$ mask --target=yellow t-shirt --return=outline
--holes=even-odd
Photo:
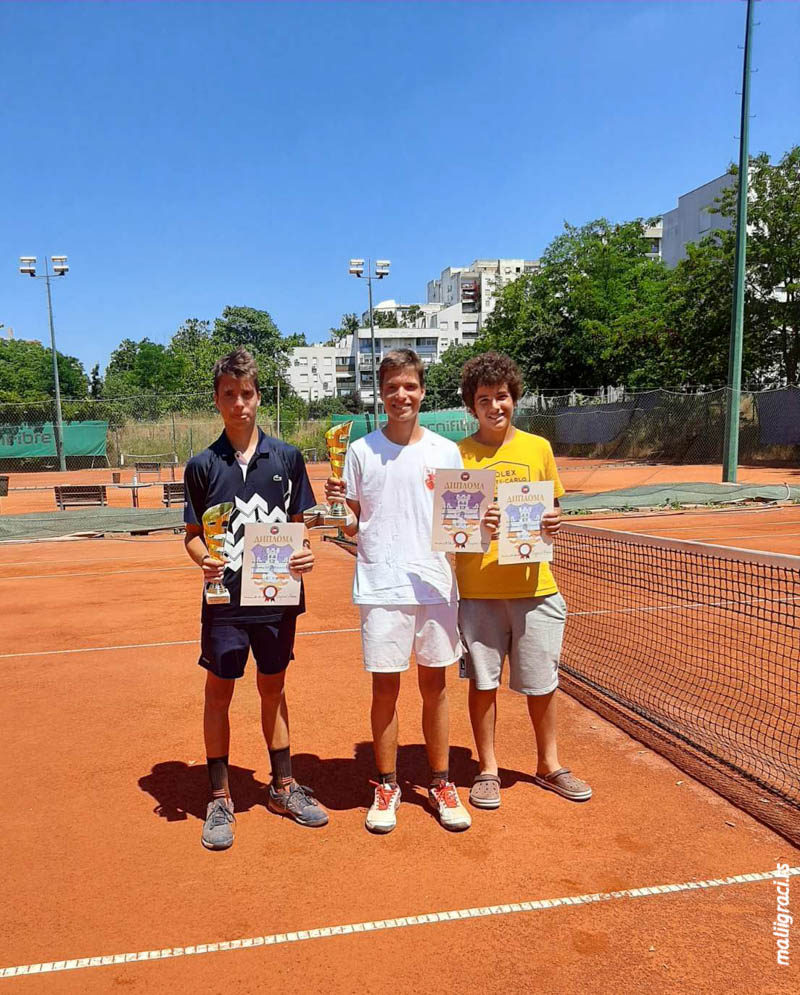
[[[486,553],[459,554],[455,556],[459,594],[461,598],[504,599],[539,597],[555,593],[558,589],[548,563],[538,563],[500,566],[497,562],[497,541],[493,541]],[[516,429],[511,440],[499,447],[490,447],[480,444],[472,436],[458,442],[465,469],[490,469],[496,471],[496,483],[552,480],[554,484],[554,496],[559,499],[565,492],[559,478],[551,445],[546,439]]]

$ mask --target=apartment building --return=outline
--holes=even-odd
[[[474,342],[495,303],[496,295],[502,287],[526,273],[536,272],[537,261],[518,259],[476,259],[469,266],[444,269],[439,278],[428,283],[426,302],[421,304],[401,304],[390,298],[374,305],[376,360],[379,364],[384,354],[394,348],[414,349],[426,365],[439,360],[450,345]],[[356,335],[348,335],[335,347],[311,346],[292,349],[288,378],[295,390],[307,401],[359,392],[365,404],[372,404],[372,350],[369,314],[366,310],[361,316],[361,324]]]
[[[663,231],[661,251],[661,257],[667,266],[672,267],[687,256],[686,249],[687,244],[698,242],[715,230],[727,230],[733,227],[735,219],[725,217],[713,211],[717,199],[725,188],[736,183],[736,177],[726,173],[679,197],[677,207],[662,216]]]
[[[320,400],[326,397],[333,397],[337,395],[337,386],[336,377],[338,348],[323,346],[305,346],[292,348],[290,356],[287,377],[294,390],[306,401]]]

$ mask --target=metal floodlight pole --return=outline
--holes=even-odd
[[[48,257],[44,256],[45,268],[45,274],[37,277],[36,270],[36,257],[24,256],[20,258],[19,273],[38,279],[44,279],[46,284],[51,348],[53,367],[55,403],[54,431],[56,450],[60,471],[66,471],[63,431],[63,423],[61,403],[60,384],[54,326]],[[63,276],[69,269],[66,256],[53,256],[52,259],[55,276]]]
[[[749,127],[751,38],[753,25],[753,0],[747,0],[747,8],[743,66],[737,206],[735,266],[731,315],[731,328],[728,377],[728,403],[726,415],[725,436],[723,459],[723,482],[735,483],[737,478],[739,447],[739,431],[746,267],[747,215],[749,180]]]
[[[358,277],[366,279],[368,284],[369,304],[369,317],[371,340],[373,407],[374,424],[377,429],[379,422],[376,351],[372,286],[372,279],[383,279],[389,272],[390,260],[377,260],[374,275],[372,271],[372,264],[371,259],[367,260],[366,276],[364,272],[364,259],[351,259],[349,273]],[[358,386],[360,386],[360,350],[356,336],[356,359],[358,378]]]
[[[63,425],[60,390],[60,382],[57,359],[50,282],[48,259],[45,255],[45,280],[47,292],[48,310],[54,378],[55,396],[55,439],[60,472],[65,472],[66,468],[63,434]]]
[[[371,338],[371,366],[373,398],[373,409],[374,427],[376,430],[379,426],[378,418],[379,414],[378,409],[377,377],[376,362],[376,350],[373,305],[371,264],[371,260],[369,260],[369,268],[367,277],[369,296],[369,315]]]

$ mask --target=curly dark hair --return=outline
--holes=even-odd
[[[260,393],[257,364],[253,356],[246,349],[238,348],[225,356],[220,358],[215,364],[213,372],[214,384],[214,392],[217,392],[219,382],[222,376],[228,375],[238,378],[248,378],[252,381],[256,391]]]
[[[474,400],[477,389],[482,386],[495,386],[506,383],[515,405],[522,393],[523,382],[521,373],[516,363],[509,357],[500,353],[489,351],[467,361],[462,368],[461,391],[463,402],[469,410],[474,411]]]

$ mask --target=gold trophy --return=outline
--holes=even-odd
[[[332,476],[337,479],[342,479],[346,453],[353,422],[349,421],[334,426],[325,433],[325,438],[330,460]],[[342,500],[331,502],[324,519],[326,525],[342,526],[348,519],[348,510],[346,505]]]
[[[224,544],[229,519],[234,505],[230,502],[225,502],[209,508],[203,515],[202,519],[205,541],[209,554],[213,559],[224,562]],[[230,604],[230,593],[222,582],[211,582],[206,585],[205,592],[205,599],[207,604]]]

